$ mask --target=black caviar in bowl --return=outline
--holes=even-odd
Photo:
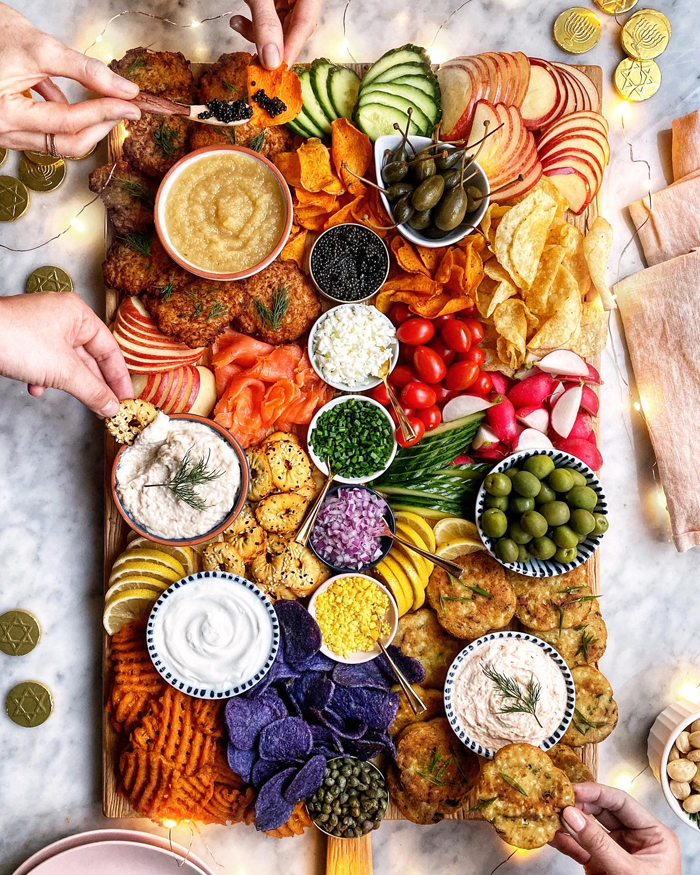
[[[375,232],[366,226],[350,223],[330,227],[315,242],[311,250],[309,264],[311,278],[321,293],[332,300],[346,302],[364,301],[379,291],[386,279],[389,269],[389,255],[385,244]]]

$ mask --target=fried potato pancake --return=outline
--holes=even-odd
[[[465,571],[460,580],[449,576],[444,570],[434,567],[427,589],[429,603],[437,613],[437,619],[446,631],[457,638],[468,639],[479,637],[494,629],[501,629],[512,619],[516,605],[515,592],[501,565],[484,551],[477,551],[454,559]],[[476,588],[485,591],[488,595],[481,594]]]
[[[590,782],[596,780],[588,767],[573,750],[572,748],[565,744],[559,743],[546,752],[549,757],[557,768],[564,772],[572,783]]]
[[[446,815],[457,811],[460,806],[447,803],[434,803],[424,802],[413,797],[402,784],[399,772],[393,764],[388,767],[386,774],[386,781],[391,801],[397,806],[405,818],[416,824],[429,825],[442,821]]]
[[[415,612],[406,614],[399,619],[397,633],[393,641],[406,655],[419,659],[427,674],[423,683],[426,687],[442,690],[449,667],[464,645],[463,641],[455,638],[447,633],[440,624],[434,611],[426,607]]]
[[[132,167],[148,176],[160,179],[178,161],[188,152],[190,123],[181,116],[167,116],[149,113],[145,113],[140,120],[127,120],[125,123],[127,135],[123,145],[123,155]]]
[[[426,712],[418,715],[414,712],[402,688],[398,685],[392,688],[392,692],[399,693],[399,707],[395,718],[389,732],[394,738],[408,726],[415,723],[428,721],[444,714],[444,698],[441,690],[425,688],[416,684],[411,687],[421,699],[427,708]],[[406,650],[402,647],[402,651],[408,655]],[[396,644],[396,637],[392,643]]]
[[[197,87],[197,99],[199,103],[206,103],[214,99],[231,101],[246,97],[247,89],[247,69],[254,57],[248,52],[234,52],[223,54],[201,74]]]
[[[556,648],[571,668],[577,666],[597,663],[604,654],[607,646],[607,628],[599,609],[598,600],[590,602],[591,609],[584,622],[572,627],[547,631],[530,630],[537,636],[546,641]]]
[[[576,701],[573,719],[562,740],[566,744],[576,748],[588,743],[599,743],[609,736],[616,727],[619,715],[617,704],[614,699],[612,687],[606,677],[598,670],[590,666],[576,666],[572,671],[576,692]]]
[[[148,236],[139,235],[138,239],[128,237],[116,239],[112,244],[102,265],[103,276],[106,286],[128,295],[138,295],[142,293],[161,294],[163,290],[171,287],[176,290],[182,287],[192,278],[169,257],[156,235],[153,233]]]
[[[592,592],[588,586],[585,566],[581,566],[563,575],[545,579],[531,578],[508,571],[508,577],[513,583],[517,599],[515,614],[521,623],[531,629],[539,631],[546,631],[571,628],[584,622],[591,610],[592,602]]]
[[[131,233],[139,233],[150,230],[154,220],[153,211],[156,189],[154,183],[144,175],[132,169],[126,161],[119,161],[114,164],[107,164],[93,170],[89,177],[89,189],[99,194],[117,234],[122,236]]]
[[[195,91],[193,75],[190,68],[190,63],[181,52],[152,51],[144,47],[131,48],[121,59],[113,59],[109,65],[113,71],[137,84],[140,90],[163,96],[178,102],[192,103]]]

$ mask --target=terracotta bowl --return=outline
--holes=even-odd
[[[184,546],[195,546],[216,537],[229,527],[242,510],[247,498],[249,487],[249,470],[245,452],[232,434],[226,429],[214,421],[195,414],[174,413],[169,415],[170,419],[202,423],[217,433],[234,451],[241,467],[241,482],[237,499],[231,510],[222,521],[212,529],[192,538],[180,538],[168,539],[152,533],[137,522],[124,507],[116,486],[118,468],[123,454],[129,450],[131,446],[125,445],[120,448],[114,460],[111,473],[111,491],[113,500],[120,514],[130,528],[149,540],[163,545]]]
[[[284,178],[275,165],[262,155],[242,146],[222,145],[204,147],[186,155],[170,168],[159,185],[156,197],[154,213],[156,232],[163,246],[170,257],[187,271],[204,278],[217,281],[228,281],[241,280],[254,275],[269,266],[280,254],[289,236],[293,219],[293,205],[290,190]],[[170,240],[165,227],[165,205],[169,191],[175,179],[185,167],[209,153],[222,153],[234,151],[248,155],[261,163],[274,174],[279,184],[286,205],[286,217],[284,227],[279,240],[274,248],[263,260],[241,271],[224,273],[216,272],[200,267],[185,259],[174,246]]]

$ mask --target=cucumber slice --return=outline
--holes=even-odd
[[[363,79],[363,85],[368,84],[382,74],[392,68],[406,64],[417,64],[430,69],[430,59],[425,49],[411,44],[407,44],[403,46],[389,51],[374,63],[367,72]]]
[[[392,84],[401,85],[408,85],[418,89],[431,96],[438,102],[440,99],[440,91],[438,82],[436,77],[423,75],[414,74],[410,75],[402,76],[392,80]],[[371,85],[378,84],[376,82]]]
[[[302,107],[298,116],[291,122],[287,124],[294,132],[305,138],[312,137],[322,138],[324,134],[313,122]]]
[[[327,83],[330,73],[336,67],[327,59],[321,58],[313,61],[310,68],[310,80],[313,92],[326,117],[329,122],[333,121],[337,118],[337,114],[330,100]]]
[[[406,117],[408,108],[412,108],[412,127],[415,123],[417,135],[431,135],[433,126],[431,121],[419,107],[412,101],[398,95],[393,94],[387,91],[375,91],[366,94],[361,91],[358,106],[358,110],[368,105],[380,105],[398,110]],[[392,127],[382,133],[396,133]],[[411,129],[408,133],[414,133]]]
[[[436,123],[440,115],[440,108],[432,96],[427,95],[422,91],[410,85],[401,85],[394,82],[386,83],[377,82],[370,85],[367,89],[363,89],[361,101],[371,102],[375,95],[386,94],[403,98],[409,102],[414,108],[414,113],[417,108],[429,121],[432,126]]]
[[[386,134],[395,134],[393,124],[398,123],[401,129],[405,128],[407,117],[405,111],[382,103],[368,103],[361,106],[359,105],[355,108],[354,119],[359,129],[369,136],[373,142],[380,136]],[[416,135],[422,133],[412,118],[409,129],[409,134]]]
[[[323,110],[314,93],[309,70],[304,70],[298,73],[302,90],[303,110],[316,129],[321,132],[317,135],[321,137],[326,134],[330,134],[331,129],[330,124]]]
[[[356,103],[360,86],[360,79],[354,71],[346,67],[335,66],[330,72],[327,83],[329,99],[338,117],[343,117],[350,120]]]
[[[431,75],[430,67],[423,64],[410,63],[406,64],[400,64],[386,70],[372,81],[379,82],[395,81],[395,79],[407,76],[419,76],[426,77]]]

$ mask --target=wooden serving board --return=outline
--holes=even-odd
[[[117,447],[110,436],[105,433],[104,508],[104,591],[106,592],[112,564],[125,547],[128,528],[116,509],[111,493],[111,472]],[[117,793],[117,769],[120,741],[103,706],[102,747],[103,790],[103,814],[109,818],[138,817],[124,797]],[[357,846],[358,859],[348,868],[350,860],[344,856],[348,841],[329,840],[329,871],[337,871],[338,875],[359,875],[363,871],[371,872],[371,842],[369,836],[352,844]],[[567,213],[567,220],[584,233],[600,211],[600,193],[582,216]],[[124,129],[122,124],[112,130],[108,137],[108,162],[113,162],[121,158]],[[110,637],[104,633],[103,650],[103,700],[105,705],[109,694],[110,674]],[[588,562],[588,584],[593,594],[600,595],[600,568],[599,551]],[[582,759],[596,778],[598,773],[598,756],[597,745],[586,745],[582,750]],[[105,304],[106,320],[109,325],[114,318],[119,302],[119,293],[107,287]],[[580,70],[588,75],[602,95],[602,70],[599,66],[577,65]],[[456,820],[481,820],[481,814],[468,812],[469,805],[465,804],[462,809],[449,817]],[[397,807],[390,802],[386,819],[404,819]],[[105,236],[107,249],[114,239],[114,230],[107,220]],[[370,68],[371,64],[347,64],[361,76]],[[333,861],[339,855],[343,857],[344,863],[339,870]],[[193,64],[192,68],[197,76],[206,65]],[[599,366],[599,357],[595,357],[592,364]],[[596,418],[596,434],[600,422]]]

